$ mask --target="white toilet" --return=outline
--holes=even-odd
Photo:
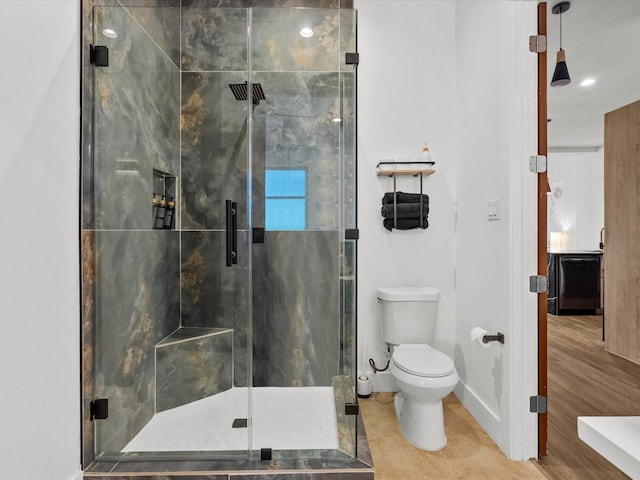
[[[378,301],[381,305],[382,328],[384,341],[392,346],[392,354],[390,364],[390,371],[396,382],[400,391],[395,398],[395,409],[402,433],[412,444],[421,449],[433,451],[441,449],[446,445],[447,439],[444,430],[442,399],[452,392],[459,380],[452,358],[430,346],[434,339],[440,290],[429,287],[378,287],[377,292]]]

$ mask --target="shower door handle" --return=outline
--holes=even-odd
[[[231,266],[237,263],[237,203],[230,200],[226,200],[226,265]]]

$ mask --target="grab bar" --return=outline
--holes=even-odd
[[[226,266],[230,267],[234,264],[237,264],[237,203],[230,200],[226,200]]]
[[[237,251],[238,253],[237,244],[237,236],[238,231],[237,230],[237,203],[232,201],[232,233],[233,231],[232,240],[232,263],[236,265],[238,261],[237,256],[238,258]]]

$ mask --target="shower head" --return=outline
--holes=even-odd
[[[230,89],[231,89],[236,100],[241,101],[246,101],[248,97],[248,85],[246,81],[245,83],[241,84],[229,84]],[[257,83],[252,83],[252,104],[258,105],[261,100],[265,100],[266,98],[263,90],[261,84]]]

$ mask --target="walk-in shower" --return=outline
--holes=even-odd
[[[356,65],[345,60],[355,49],[355,11],[335,1],[296,3],[296,8],[264,8],[268,1],[158,0],[150,1],[84,0],[82,163],[83,462],[160,458],[319,458],[356,458],[357,407],[353,389],[355,378],[355,252],[356,224],[355,99]]]

